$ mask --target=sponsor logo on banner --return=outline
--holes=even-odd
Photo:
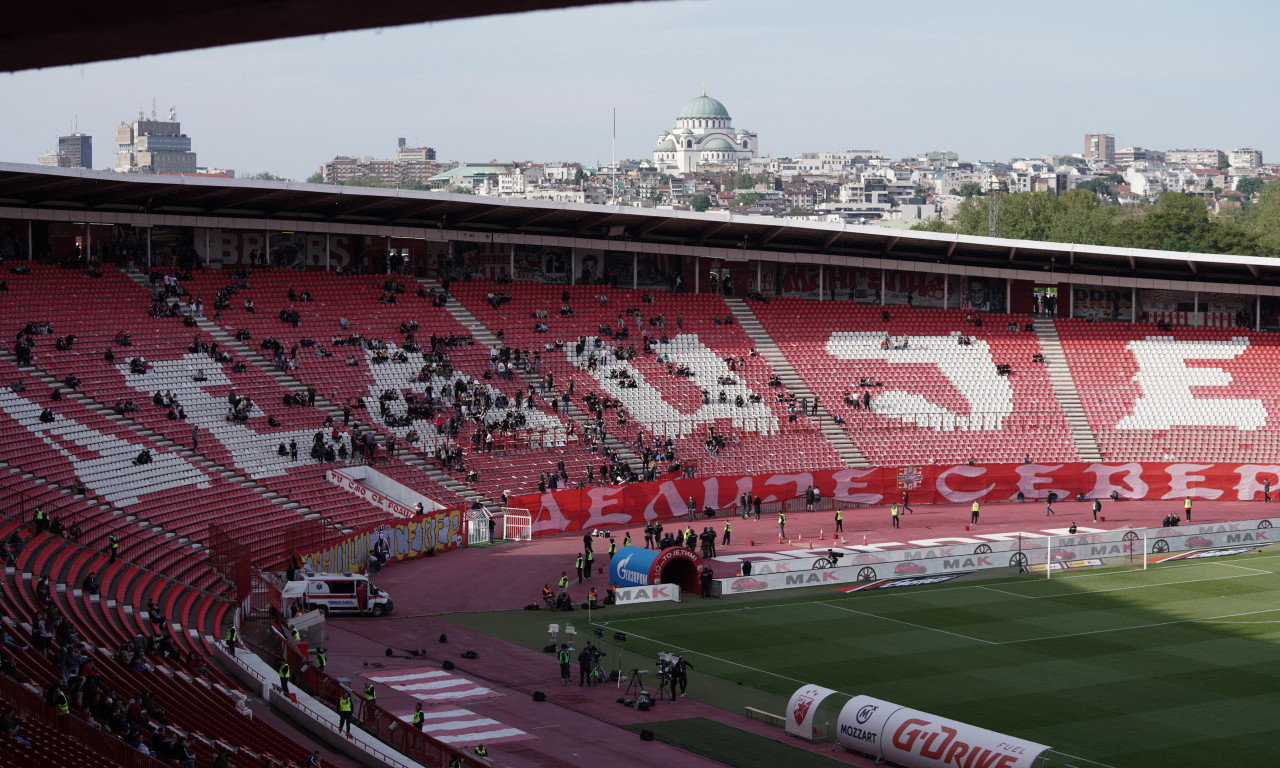
[[[747,577],[741,577],[731,581],[730,590],[738,592],[759,590],[768,588],[769,584],[764,581]]]
[[[616,567],[617,574],[622,578],[637,584],[642,584],[648,581],[648,572],[642,573],[628,568],[633,556],[629,555],[619,561]]]
[[[913,577],[897,579],[890,579],[867,583],[835,588],[836,591],[847,593],[851,592],[902,587],[923,586],[948,582],[961,576],[968,575],[969,571],[956,573],[931,576]]]
[[[992,768],[1012,768],[1018,764],[1023,752],[1018,746],[1007,744],[1000,745],[1007,751],[1003,755],[995,749],[966,741],[961,737],[958,729],[919,718],[910,718],[901,723],[892,735],[890,743],[894,748],[930,761],[937,761],[937,765],[980,765]],[[896,758],[902,763],[904,758]]]
[[[920,466],[907,466],[898,468],[897,477],[897,489],[902,490],[914,491],[921,489],[924,479],[924,474]]]
[[[1261,545],[1237,547],[1209,550],[1185,552],[1161,557],[1149,557],[1147,562],[1156,563],[1161,563],[1173,561],[1224,557],[1248,553],[1260,549]]]
[[[681,602],[681,591],[677,584],[657,584],[646,586],[622,587],[615,590],[615,602],[619,605],[663,601]]]

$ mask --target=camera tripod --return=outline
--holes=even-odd
[[[643,675],[648,674],[648,670],[639,670],[634,667],[628,675],[629,683],[624,695],[629,697],[637,694],[645,689],[643,682]]]

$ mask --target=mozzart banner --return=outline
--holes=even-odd
[[[859,752],[909,768],[1030,768],[1050,747],[905,707],[868,696],[856,696],[847,703],[839,714],[837,743],[849,750]]]
[[[1009,501],[1021,493],[1028,499],[1044,499],[1051,491],[1064,499],[1081,494],[1088,498],[1108,498],[1113,492],[1126,499],[1261,500],[1265,482],[1280,488],[1280,464],[1126,463],[1069,463],[1059,464],[911,466],[669,480],[532,494],[515,498],[509,504],[532,510],[534,534],[582,530],[605,525],[642,525],[647,521],[687,517],[687,500],[692,496],[698,508],[734,509],[742,493],[758,494],[765,504],[801,497],[810,485],[820,491],[824,499],[855,505],[885,505],[899,500],[905,490],[913,503],[957,503]]]

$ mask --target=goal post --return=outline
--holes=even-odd
[[[500,515],[502,523],[502,539],[514,541],[530,541],[532,537],[532,518],[529,510],[524,508],[505,507],[500,507]]]
[[[1148,566],[1148,552],[1147,529],[1127,529],[1109,531],[1049,536],[1044,541],[1043,567],[1047,579],[1051,579],[1055,571],[1059,572],[1103,567],[1139,570],[1146,570]]]

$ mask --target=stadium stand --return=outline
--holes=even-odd
[[[1026,315],[982,314],[979,319],[959,310],[916,309],[784,298],[748,302],[762,324],[825,407],[844,421],[845,430],[873,465],[883,466],[925,462],[1020,462],[1029,456],[1038,461],[1070,461],[1076,456],[1067,423],[1041,364],[1032,361],[1041,348]]]
[[[1269,376],[1280,363],[1275,335],[1227,328],[1166,328],[1140,323],[1093,323],[1078,319],[1059,319],[1056,324],[1085,411],[1106,461],[1182,461],[1271,463],[1280,444],[1280,434],[1267,423],[1267,413],[1274,412],[1280,402]],[[1161,407],[1152,408],[1148,395],[1158,395]],[[1193,382],[1189,389],[1180,390],[1180,381]]]
[[[725,321],[733,314],[718,296],[618,289],[601,286],[561,286],[473,282],[454,285],[454,293],[488,329],[502,329],[504,343],[537,355],[537,377],[552,376],[553,391],[570,397],[584,413],[595,411],[608,430],[641,455],[659,439],[672,438],[675,461],[697,463],[699,475],[744,473],[780,455],[787,456],[788,465],[800,470],[842,466],[839,456],[796,402],[795,417],[780,391],[768,387],[773,371],[766,361],[754,355],[751,341],[735,323]],[[619,361],[616,352],[634,350],[634,357]],[[593,409],[592,401],[613,404]]]
[[[437,458],[447,450],[462,450],[463,460],[446,462],[455,479],[466,482],[471,469],[477,474],[469,483],[494,500],[504,492],[515,494],[533,491],[541,478],[565,464],[566,472],[581,478],[592,459],[568,423],[542,399],[535,405],[515,405],[517,391],[522,403],[529,393],[516,379],[497,374],[492,363],[492,349],[475,343],[470,333],[416,281],[401,277],[319,275],[279,271],[254,272],[250,280],[240,280],[233,300],[221,313],[220,321],[231,333],[247,330],[256,349],[269,350],[268,338],[277,341],[285,351],[281,368],[353,412],[381,433],[383,447],[392,436],[401,447]],[[201,275],[194,290],[213,297],[228,284],[228,275]],[[438,487],[423,491],[445,504],[462,503],[451,490]],[[478,447],[486,433],[494,435],[489,451]],[[297,327],[288,319],[291,310],[298,312]],[[417,400],[412,405],[406,398],[411,392]],[[425,401],[429,389],[436,401]],[[308,301],[301,300],[305,282]]]

